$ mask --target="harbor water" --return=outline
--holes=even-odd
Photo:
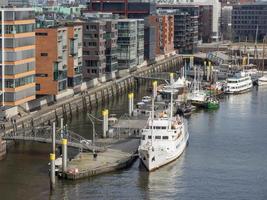
[[[186,150],[179,159],[153,172],[149,173],[145,170],[138,160],[129,168],[115,172],[77,181],[65,181],[57,180],[56,189],[51,195],[49,188],[48,164],[48,157],[51,147],[46,144],[23,142],[17,143],[9,149],[7,158],[0,162],[0,200],[18,199],[22,200],[37,199],[79,199],[83,200],[92,199],[176,199],[184,200],[201,199],[236,199],[249,200],[254,199],[263,200],[267,199],[267,88],[254,88],[251,92],[240,95],[228,96],[221,99],[220,109],[213,111],[199,111],[193,114],[188,120],[188,126],[190,134],[189,144]],[[81,113],[73,116],[69,123],[69,127],[87,138],[91,138],[91,126],[85,114]],[[110,113],[122,114],[127,111],[127,96],[125,95],[109,103]],[[145,87],[136,92],[138,99],[147,94]],[[92,113],[99,115],[101,107]]]

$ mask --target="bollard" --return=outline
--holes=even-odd
[[[56,136],[55,138],[56,130],[56,124],[57,123],[53,122],[52,127],[52,151],[55,155],[56,149]]]
[[[65,172],[66,172],[67,168],[67,161],[68,157],[67,152],[67,139],[62,139],[62,171]]]
[[[134,93],[132,93],[131,104],[131,114],[133,114],[134,106]]]
[[[170,73],[170,84],[172,85],[174,82],[174,74],[172,73]]]
[[[129,105],[127,106],[129,106],[128,111],[129,109],[129,116],[132,116],[133,108],[134,107],[133,104],[133,100],[134,94],[133,93],[129,93],[128,96]]]
[[[65,119],[61,118],[60,123],[60,128],[61,138],[63,138],[64,134],[64,126],[63,128],[64,124],[64,120]]]
[[[51,166],[50,171],[50,189],[53,190],[55,189],[55,155],[54,153],[50,153],[50,168]]]
[[[243,57],[242,64],[242,65],[246,65],[247,61],[247,57]]]
[[[211,71],[211,62],[209,61],[208,65],[209,63],[209,65],[207,69],[207,81],[211,81],[210,80],[211,76],[210,78],[211,74],[210,75]]]
[[[190,58],[190,68],[192,68],[194,64],[194,57],[192,55]]]
[[[102,111],[103,119],[103,138],[106,138],[106,136],[108,129],[108,110],[106,109]]]
[[[207,63],[208,62],[204,61],[204,68],[203,72],[204,72],[203,76],[206,77],[206,76],[207,72],[206,74],[207,67]]]

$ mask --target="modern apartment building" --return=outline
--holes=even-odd
[[[232,11],[233,7],[231,6],[224,6],[222,9],[221,25],[221,29],[222,37],[224,40],[232,40]]]
[[[7,0],[1,0],[0,4],[0,8],[2,6],[6,6],[7,4]]]
[[[68,40],[67,44],[68,48],[68,58],[67,69],[68,87],[73,88],[74,88],[81,85],[83,77],[82,76],[82,71],[83,41],[83,37],[82,39],[83,31],[83,26],[81,25],[70,24],[66,24],[68,35]]]
[[[4,102],[1,97],[0,105],[10,107],[19,105],[29,101],[35,99],[35,22],[34,13],[32,9],[26,8],[0,8],[0,28],[0,34],[1,32],[0,41],[0,52],[2,56],[0,58],[0,82],[2,83],[0,87],[0,96],[3,97],[4,95]],[[2,31],[2,24],[4,27],[4,31]]]
[[[106,72],[109,73],[116,71],[117,71],[118,67],[118,59],[117,44],[118,34],[117,25],[117,21],[112,19],[105,19],[106,25],[106,32],[105,36],[106,42],[106,48],[105,52],[106,58]]]
[[[117,61],[118,54],[117,47],[118,33],[117,20],[119,16],[111,13],[93,12],[89,13],[84,13],[84,17],[83,20],[85,21],[84,26],[84,46],[84,54],[84,77],[91,79],[92,78],[97,78],[102,76],[108,74],[115,72],[118,68],[118,59]],[[93,48],[88,46],[88,43],[91,39],[92,38],[98,43],[97,47]],[[90,64],[91,60],[98,63],[94,69]],[[97,23],[97,29],[93,30],[94,26],[90,25]],[[94,72],[100,67],[99,74]],[[98,38],[101,40],[99,42]]]
[[[22,7],[23,6],[28,6],[33,5],[34,1],[35,0],[5,0],[7,1],[9,5]]]
[[[68,48],[68,27],[54,26],[47,28],[40,28],[36,29],[36,91],[38,95],[52,95],[56,96],[61,92],[66,90],[67,88],[68,57],[69,57]]]
[[[151,18],[153,17],[151,16],[145,18],[144,37],[144,56],[145,60],[152,61],[154,61],[157,55],[157,48],[159,48],[159,44],[158,40],[159,36],[159,30],[158,32],[159,26],[155,19]]]
[[[118,19],[118,68],[121,69],[130,69],[138,65],[137,58],[137,20],[133,19]]]
[[[87,20],[86,20],[83,26],[83,75],[85,79],[90,79],[102,77],[104,74],[105,76],[106,68],[106,59],[105,52],[106,48],[105,46],[106,38],[105,40],[106,29],[105,31],[106,22],[102,20],[98,19],[89,19]]]
[[[233,6],[232,17],[232,30],[233,34],[232,39],[235,41],[245,41],[247,40],[252,42],[256,40],[256,37],[258,41],[263,41],[264,36],[266,36],[267,30],[267,22],[266,24],[267,16],[267,2],[258,2],[256,3],[250,3],[246,4],[236,5]]]
[[[169,3],[171,4],[179,7],[184,6],[199,6],[197,7],[206,6],[211,6],[212,8],[212,15],[210,19],[212,23],[211,31],[212,33],[211,37],[212,41],[218,41],[220,37],[220,26],[221,8],[221,2],[218,0],[175,0],[176,3]],[[184,10],[183,10],[181,11],[186,11]],[[205,14],[204,12],[203,14]]]
[[[220,0],[220,1],[222,5],[222,6],[226,6],[235,5],[247,3],[253,3],[257,1],[255,0]]]
[[[144,27],[145,29],[145,23],[143,19],[137,19],[137,65],[139,65],[143,63],[144,61],[144,40],[145,34],[144,29],[145,31]]]
[[[174,19],[173,15],[166,15],[161,14],[157,15],[153,15],[149,16],[145,19],[146,23],[146,40],[150,41],[149,42],[145,42],[145,51],[146,59],[150,60],[153,59],[153,56],[163,54],[163,55],[171,52],[174,51]]]
[[[213,6],[211,5],[199,5],[199,9],[198,26],[198,40],[204,43],[209,43],[213,41],[213,20]]]
[[[83,12],[106,12],[110,13],[117,14],[130,18],[135,18],[143,19],[148,16],[152,14],[156,14],[156,5],[155,1],[141,0],[118,0],[114,1],[104,0],[93,0],[88,3],[88,7],[86,11]]]
[[[193,53],[197,51],[197,46],[198,38],[200,33],[198,31],[198,15],[199,7],[181,7],[177,6],[173,7],[166,6],[162,6],[158,11],[159,14],[173,16],[174,18],[174,48],[180,53]]]

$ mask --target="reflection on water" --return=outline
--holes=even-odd
[[[182,193],[184,188],[184,183],[182,177],[183,177],[184,157],[186,152],[183,153],[181,157],[177,160],[163,167],[158,170],[151,172],[147,172],[143,165],[140,163],[139,169],[140,169],[138,177],[139,177],[139,182],[140,186],[144,191],[145,195],[145,199],[172,199],[174,193]]]
[[[83,200],[92,199],[177,199],[185,200],[198,199],[238,199],[247,200],[256,199],[263,200],[267,199],[267,130],[267,88],[261,88],[256,91],[255,87],[252,92],[240,95],[226,96],[221,102],[220,109],[212,112],[200,111],[192,115],[188,121],[190,136],[189,145],[181,157],[177,160],[151,173],[145,171],[138,159],[130,168],[115,172],[74,182],[70,181],[57,181],[56,191],[50,196],[51,199],[79,199]],[[8,157],[5,161],[0,162],[0,199],[49,199],[49,183],[47,171],[47,164],[49,149],[48,145],[32,143],[19,143],[10,149]],[[74,116],[69,123],[70,128],[88,138],[91,136],[91,126],[84,112],[82,112]],[[127,111],[127,96],[124,95],[109,104],[110,113],[122,114]],[[146,93],[144,89],[139,92],[139,98]],[[98,115],[104,106],[93,112]]]

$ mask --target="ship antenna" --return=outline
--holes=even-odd
[[[154,106],[155,102],[155,99],[157,95],[157,81],[155,81],[151,84],[153,84],[153,88],[152,101],[152,105],[151,120],[151,143],[153,142],[153,138],[154,122],[154,112],[155,108],[154,110],[155,104]]]
[[[173,112],[173,81],[174,83],[173,75],[175,74],[171,73],[170,74],[170,78],[171,92],[171,100],[170,104],[171,102],[170,108],[169,123],[169,129],[171,129],[171,123]]]

